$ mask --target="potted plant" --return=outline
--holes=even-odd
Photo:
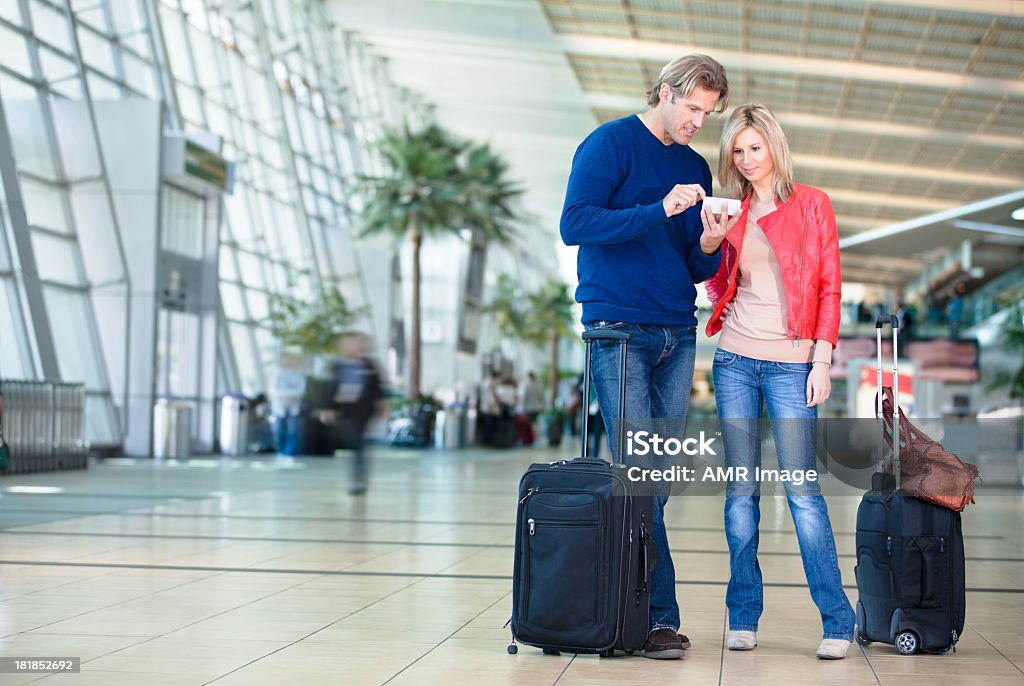
[[[323,292],[321,298],[311,303],[302,302],[280,296],[271,296],[269,320],[273,331],[283,348],[298,348],[307,357],[328,356],[335,352],[338,336],[351,326],[362,311],[352,309],[345,298],[336,287]]]
[[[564,429],[567,417],[566,411],[562,407],[553,406],[540,413],[539,417],[539,422],[542,430],[546,438],[548,446],[552,447],[556,447],[560,445],[564,435]]]

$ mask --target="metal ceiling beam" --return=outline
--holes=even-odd
[[[816,0],[820,3],[840,5],[847,8],[860,5],[867,6],[892,5],[925,10],[942,10],[960,14],[964,13],[1019,17],[1024,16],[1024,0],[971,0],[969,5],[962,0]]]
[[[952,144],[974,145],[1000,148],[1012,151],[1024,151],[1024,137],[1019,137],[946,130],[874,120],[840,118],[804,113],[775,110],[776,116],[784,126],[891,137],[907,140],[913,139],[934,141]],[[634,97],[605,93],[590,92],[586,94],[588,104],[591,108],[624,113],[646,110],[645,100],[639,92],[641,87],[638,83],[638,95]],[[719,116],[725,119],[735,108],[731,108]]]
[[[1008,207],[1024,201],[1024,189],[966,205],[882,227],[856,235],[841,238],[839,242],[841,249],[847,248],[932,225],[958,219],[975,213],[1005,205]]]
[[[1024,80],[990,78],[931,70],[908,68],[858,62],[730,50],[714,49],[714,58],[726,67],[754,72],[781,73],[793,76],[806,76],[835,79],[837,75],[857,81],[961,91],[989,95],[996,93],[1024,97]],[[570,55],[632,59],[642,59],[666,62],[687,53],[708,51],[706,47],[681,45],[673,43],[594,36],[556,34],[553,42]]]
[[[816,12],[828,14],[838,14],[845,10],[892,5],[905,9],[934,10],[952,12],[958,14],[975,14],[1014,17],[1024,16],[1024,0],[972,0],[970,6],[965,6],[964,0],[816,0]],[[595,12],[606,12],[610,9],[608,5],[603,3],[583,0],[542,0],[540,4],[546,8],[550,6]],[[640,6],[630,8],[637,15],[648,17],[680,16],[680,9]],[[759,2],[747,3],[761,9],[766,8],[775,9],[771,0],[763,0]],[[836,6],[836,10],[828,10],[827,5]],[[461,0],[447,0],[452,2]]]
[[[853,159],[796,154],[792,156],[795,168],[812,168],[847,172],[853,174],[864,174],[876,176],[891,176],[906,179],[914,179],[972,186],[987,186],[997,189],[1014,190],[1024,187],[1024,179],[1007,176],[976,174],[965,175],[963,171],[952,171],[927,167],[887,163]]]
[[[869,230],[892,223],[894,220],[890,218],[871,218],[867,217],[837,214],[836,217],[837,226],[841,233],[851,231],[858,232]]]
[[[853,268],[864,267],[891,270],[911,271],[918,274],[922,267],[920,260],[896,257],[857,253],[850,251],[845,251],[841,255],[844,268]]]
[[[910,196],[883,194],[852,190],[825,188],[832,201],[868,205],[875,207],[891,207],[904,208],[932,212],[954,209],[962,205],[952,201],[945,201],[916,196]]]
[[[976,186],[991,187],[996,192],[1014,190],[1024,187],[1024,178],[979,174],[971,174],[966,177],[962,171],[953,171],[923,166],[896,164],[856,159],[812,155],[792,154],[792,160],[795,168],[836,171],[852,174],[862,174],[880,177],[894,177],[894,179],[911,179],[953,184],[960,186]],[[717,157],[718,150],[704,144],[691,146],[706,157]]]
[[[961,220],[955,220],[952,225],[957,229],[989,233],[1017,238],[1024,239],[1024,228],[1006,226],[989,223]]]
[[[905,284],[918,275],[920,270],[912,272],[883,272],[875,269],[855,268],[850,269],[842,268],[842,278],[844,283],[858,283],[888,285],[892,285],[896,286]]]

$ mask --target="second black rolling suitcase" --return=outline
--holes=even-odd
[[[532,465],[521,478],[517,514],[513,584],[512,642],[507,650],[517,652],[516,640],[542,649],[547,653],[596,653],[608,657],[618,650],[629,652],[642,650],[648,635],[650,593],[648,580],[656,562],[656,549],[651,533],[653,497],[634,493],[634,483],[627,478],[625,465],[586,457],[589,423],[584,416],[581,458]],[[613,340],[621,344],[617,458],[623,457],[623,414],[628,333],[595,329],[582,334],[587,346],[583,398],[589,397],[591,351],[594,340]]]
[[[965,623],[965,560],[960,513],[907,495],[899,490],[900,460],[900,442],[898,433],[892,439],[893,450],[892,469],[888,472],[882,465],[872,480],[872,490],[866,493],[858,509],[856,533],[856,577],[859,595],[856,609],[858,642],[865,646],[874,641],[893,644],[901,654],[909,655],[919,651],[938,652],[955,649]],[[893,324],[894,380],[894,413],[898,413],[897,319],[888,314],[877,321],[879,395],[876,414],[882,419],[881,328],[887,320]],[[895,416],[891,426],[898,432],[899,420]]]

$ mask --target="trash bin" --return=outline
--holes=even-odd
[[[153,454],[155,458],[165,458],[186,459],[191,456],[191,421],[192,409],[189,404],[161,399],[154,404],[153,427]]]
[[[220,452],[225,455],[243,455],[248,453],[249,417],[249,400],[245,396],[237,395],[224,395],[221,399],[219,434]]]
[[[458,449],[465,448],[467,444],[468,432],[467,412],[464,405],[457,404],[449,406],[444,410],[438,412],[435,430],[435,446],[440,449]]]

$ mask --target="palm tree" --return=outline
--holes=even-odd
[[[470,186],[473,208],[473,233],[485,242],[508,244],[516,235],[515,225],[521,220],[513,202],[523,193],[523,189],[509,178],[508,164],[502,157],[491,149],[489,144],[482,144],[469,149],[465,162],[465,172]]]
[[[408,238],[412,244],[413,260],[408,394],[412,399],[420,394],[421,367],[420,306],[420,255],[424,236],[459,233],[465,228],[472,228],[472,240],[485,248],[488,242],[507,243],[514,237],[514,224],[520,219],[512,204],[524,191],[509,179],[507,163],[486,144],[471,147],[436,124],[431,124],[416,132],[407,125],[400,130],[387,130],[377,144],[389,172],[379,177],[361,176],[359,188],[364,198],[361,235],[388,234],[398,239]]]
[[[359,189],[364,199],[364,208],[360,218],[362,226],[361,235],[388,234],[398,239],[408,238],[412,245],[412,309],[410,339],[408,396],[413,399],[420,395],[421,359],[420,255],[424,236],[456,233],[474,222],[478,206],[472,202],[471,187],[459,158],[467,151],[468,145],[433,123],[418,131],[414,131],[406,124],[402,129],[385,131],[377,145],[388,170],[385,176],[360,176]]]
[[[550,279],[535,292],[530,294],[527,299],[530,319],[531,338],[539,346],[546,340],[550,347],[550,373],[549,406],[554,408],[557,400],[557,392],[559,368],[559,341],[562,336],[572,335],[571,328],[574,320],[572,311],[575,301],[569,293],[569,287],[563,282]]]

